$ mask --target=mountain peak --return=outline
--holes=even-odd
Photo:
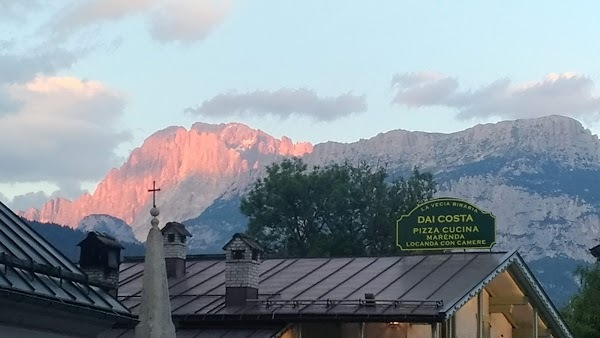
[[[49,201],[39,210],[31,209],[22,214],[28,219],[49,221],[75,227],[81,219],[92,214],[109,214],[118,218],[138,229],[146,229],[150,197],[146,188],[156,181],[162,189],[160,196],[163,219],[180,221],[197,216],[197,210],[183,210],[179,200],[179,195],[185,195],[185,201],[202,211],[223,193],[223,189],[235,185],[237,178],[247,172],[260,169],[284,156],[301,156],[312,151],[312,145],[308,143],[294,143],[288,138],[277,139],[260,130],[251,128],[241,123],[231,123],[215,125],[203,123],[195,123],[190,130],[179,126],[168,127],[153,134],[144,141],[141,147],[134,149],[126,162],[118,169],[111,169],[92,195],[83,196],[72,202],[55,199]],[[146,233],[135,231],[139,238],[143,238]],[[186,183],[195,189],[187,188]]]

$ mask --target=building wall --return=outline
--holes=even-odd
[[[432,337],[432,328],[430,324],[414,324],[409,326],[407,338],[428,338]]]
[[[455,315],[455,336],[458,338],[477,338],[477,298],[475,297],[470,300],[457,311]]]
[[[492,313],[491,316],[491,338],[512,338],[512,325],[508,321],[504,315],[499,313]]]
[[[305,323],[307,324],[301,324],[300,329],[302,338],[346,338],[341,335],[341,324],[331,323],[325,323],[311,324]]]
[[[365,332],[364,338],[407,338],[408,324],[403,323],[396,325],[390,325],[386,323],[365,323],[364,334]]]
[[[308,324],[305,323],[298,326],[301,332],[301,338],[361,338],[361,330],[363,330],[363,334],[362,338],[431,338],[431,324],[415,324],[401,323],[397,325],[391,325],[387,323],[364,323],[364,328],[361,328],[361,323],[346,323],[338,324],[330,323]],[[288,338],[296,338],[297,336],[290,335]]]
[[[477,338],[477,324],[478,320],[477,309],[477,297],[473,297],[462,307],[455,313],[455,330],[457,338]],[[489,304],[489,295],[485,290],[482,291],[483,303],[483,307],[484,337],[489,337],[490,327]]]

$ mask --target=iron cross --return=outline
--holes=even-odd
[[[155,181],[153,181],[153,188],[148,190],[148,192],[152,192],[153,196],[153,207],[156,207],[156,192],[160,191],[162,189],[156,187]]]

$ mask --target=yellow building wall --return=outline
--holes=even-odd
[[[407,338],[431,338],[432,336],[432,328],[430,324],[413,324],[409,326]]]
[[[513,330],[512,326],[508,321],[504,315],[499,313],[492,313],[491,316],[491,333],[490,338],[512,338],[512,330]]]
[[[477,306],[477,295],[469,300],[466,304],[457,311],[455,315],[455,334],[456,338],[477,338],[477,325],[478,321]],[[489,295],[484,289],[482,292],[483,318],[484,337],[489,337],[491,327],[491,323],[489,313]]]
[[[477,298],[475,297],[470,300],[462,307],[456,312],[455,317],[455,334],[456,338],[477,338]]]

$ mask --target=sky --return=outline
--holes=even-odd
[[[15,209],[38,207],[50,197],[76,198],[84,191],[91,192],[111,168],[118,168],[142,141],[156,131],[176,124],[188,128],[195,122],[220,123],[241,122],[279,138],[285,135],[295,140],[316,143],[327,141],[352,142],[394,129],[452,133],[482,123],[559,114],[576,118],[594,133],[600,132],[599,52],[600,3],[587,1],[464,1],[244,0],[0,0],[0,199]]]

